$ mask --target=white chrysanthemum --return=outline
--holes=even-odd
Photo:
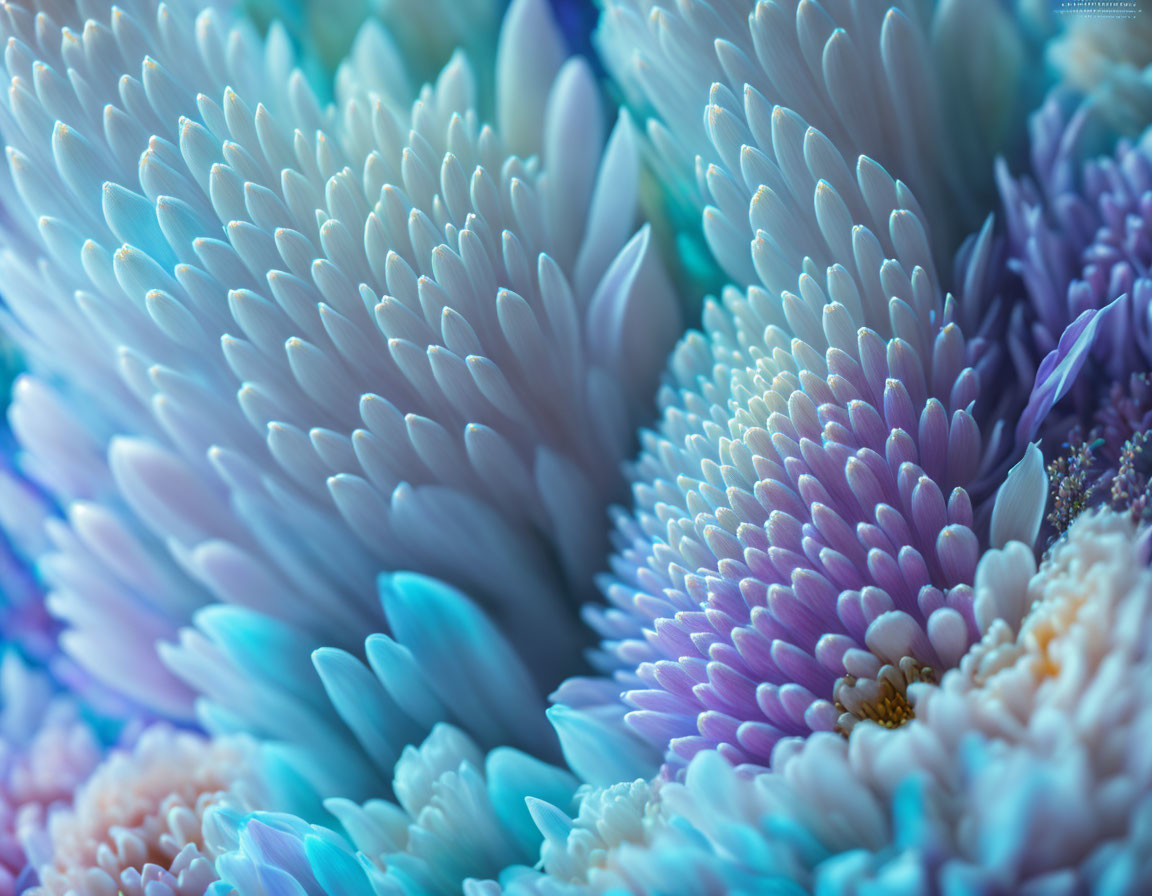
[[[1135,531],[1126,514],[1103,512],[1081,515],[1064,538],[1054,544],[1037,571],[1032,551],[1016,541],[982,558],[976,583],[974,609],[985,636],[966,655],[959,674],[945,679],[945,692],[969,694],[977,727],[989,735],[1018,738],[1017,724],[1041,738],[1043,726],[1062,716],[1074,734],[1090,743],[1106,736],[1084,724],[1091,719],[1140,726],[1143,714],[1135,697],[1117,676],[1138,676],[1143,664],[1152,664],[1152,574],[1147,565],[1147,532]]]
[[[325,644],[355,646],[376,624],[374,578],[379,569],[400,566],[440,576],[478,596],[538,673],[549,677],[573,660],[575,612],[604,553],[604,506],[620,489],[618,467],[648,406],[665,350],[678,332],[678,313],[645,231],[635,232],[637,165],[629,121],[623,117],[606,140],[595,80],[583,61],[564,61],[562,42],[542,0],[517,0],[506,15],[496,64],[496,130],[479,123],[470,66],[458,55],[412,105],[392,91],[401,62],[376,27],[368,24],[336,79],[338,105],[320,108],[276,33],[262,46],[243,30],[225,31],[216,15],[142,0],[76,32],[12,4],[1,18],[12,85],[0,119],[28,226],[0,259],[9,309],[5,318],[34,371],[17,385],[11,416],[27,470],[53,494],[66,516],[46,522],[54,549],[42,561],[69,648],[105,679],[167,713],[187,713],[189,694],[157,663],[152,649],[212,599],[245,605],[285,619]]]
[[[244,812],[259,808],[266,802],[255,745],[243,739],[210,739],[158,725],[144,732],[132,750],[112,753],[78,792],[72,807],[53,814],[33,856],[41,885],[29,892],[34,896],[104,896],[115,893],[131,896],[200,896],[216,877],[212,864],[216,855],[205,847],[201,830],[204,813],[212,806],[225,805]]]

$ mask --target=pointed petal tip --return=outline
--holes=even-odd
[[[1048,479],[1042,454],[1036,442],[1028,444],[1022,458],[1011,469],[995,500],[991,521],[990,543],[993,548],[1001,548],[1011,541],[1019,541],[1029,546],[1035,545],[1047,501]]]

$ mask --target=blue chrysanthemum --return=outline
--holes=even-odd
[[[197,628],[183,631],[179,646],[165,645],[160,650],[168,664],[203,695],[199,715],[207,728],[221,734],[240,729],[264,740],[267,754],[291,768],[300,779],[293,811],[324,818],[316,799],[340,797],[362,800],[389,793],[394,766],[408,745],[420,742],[442,721],[461,729],[484,750],[512,744],[544,758],[559,758],[558,742],[544,715],[544,702],[531,674],[510,643],[466,596],[432,579],[405,573],[380,579],[383,616],[391,634],[374,633],[351,652],[328,646],[312,652],[308,634],[242,607],[212,606],[196,614]]]

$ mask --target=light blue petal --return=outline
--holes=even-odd
[[[609,721],[602,712],[579,710],[557,704],[546,712],[559,737],[565,760],[576,775],[586,783],[598,786],[607,786],[621,782],[652,777],[659,764],[659,753],[634,735],[614,717]]]
[[[435,580],[423,576],[404,573],[381,577],[380,588],[385,612],[396,640],[406,646],[429,678],[429,685],[455,714],[482,742],[497,744],[509,741],[545,747],[550,739],[539,721],[542,703],[526,667],[491,622],[463,594]]]
[[[489,753],[484,767],[489,797],[499,819],[525,855],[534,855],[539,848],[541,834],[525,799],[536,799],[568,809],[580,782],[567,772],[511,748],[497,748]]]

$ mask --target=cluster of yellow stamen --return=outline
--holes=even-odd
[[[842,714],[837,729],[846,736],[856,722],[868,720],[889,729],[897,729],[916,717],[914,707],[908,695],[908,686],[916,682],[937,683],[936,670],[906,656],[896,665],[883,666],[875,679],[862,680],[850,675],[840,680],[836,689],[836,707]]]

